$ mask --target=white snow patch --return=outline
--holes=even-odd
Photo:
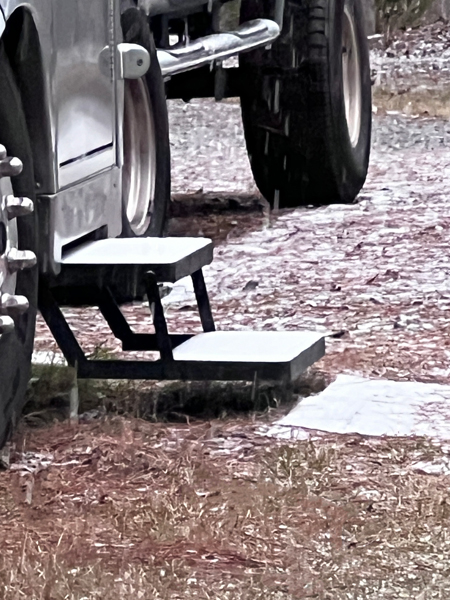
[[[293,410],[281,420],[269,431],[269,435],[286,438],[303,439],[309,436],[310,430],[344,434],[355,433],[371,436],[424,436],[441,440],[450,440],[450,385],[413,382],[397,382],[385,380],[368,380],[361,377],[349,375],[339,375],[335,382],[321,393],[301,400]]]
[[[62,354],[51,351],[37,351],[32,353],[32,363],[36,365],[48,365],[63,366],[67,366],[67,363],[65,359]]]
[[[162,299],[162,303],[164,307],[178,307],[181,305],[196,305],[196,300],[192,280],[190,277],[186,277],[174,283],[169,294]]]

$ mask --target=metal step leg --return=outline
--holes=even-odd
[[[152,333],[136,333],[132,331],[113,295],[109,288],[105,288],[99,292],[98,304],[99,309],[110,328],[114,336],[122,342],[122,349],[125,351],[159,351],[156,334]],[[169,334],[172,349],[176,347],[192,338],[193,334]]]
[[[191,275],[192,280],[200,317],[204,333],[205,332],[212,332],[216,330],[214,321],[210,305],[209,298],[202,270],[200,269]]]
[[[172,346],[160,297],[158,283],[155,273],[149,271],[145,278],[146,288],[149,305],[153,305],[153,320],[158,348],[163,362],[173,362],[173,357]]]
[[[61,310],[53,296],[45,280],[41,278],[39,285],[39,294],[38,301],[39,309],[45,321],[70,367],[77,368],[83,365],[88,360],[74,335]]]
[[[193,336],[174,348],[167,327],[159,294],[157,279],[153,273],[148,273],[146,284],[149,301],[154,303],[154,321],[155,333],[148,344],[154,349],[154,339],[161,356],[160,360],[88,360],[76,339],[62,312],[45,281],[40,282],[39,307],[47,323],[70,366],[75,367],[79,378],[110,379],[197,380],[252,381],[256,378],[280,381],[292,381],[309,366],[321,358],[325,349],[323,335],[310,332],[251,332],[243,331],[221,332],[212,331]],[[120,336],[128,336],[129,326],[122,323],[123,315],[119,316],[119,308],[112,302],[107,310],[102,306],[109,321],[116,319],[115,327]]]
[[[74,335],[50,289],[46,281],[42,279],[39,286],[39,309],[70,367],[75,368],[79,379],[151,379],[155,380],[176,379],[178,374],[169,368],[163,360],[155,361],[91,360],[87,358]],[[127,330],[131,331],[116,304],[117,311],[121,314],[121,319],[114,308],[114,303],[110,303],[107,313],[109,320],[116,318],[116,330],[121,334],[127,335]],[[151,349],[160,350],[154,344],[154,334],[151,338]],[[108,304],[105,294],[103,308]],[[126,327],[120,320],[124,319]]]

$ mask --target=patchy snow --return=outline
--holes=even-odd
[[[171,286],[170,292],[162,299],[162,303],[165,308],[171,307],[175,307],[179,309],[188,306],[196,306],[196,300],[192,279],[189,277],[184,277]]]
[[[432,461],[421,461],[414,463],[410,466],[410,470],[419,473],[434,475],[450,475],[450,458],[446,456],[444,457],[440,457]]]
[[[361,377],[346,375],[340,375],[329,387],[319,394],[301,400],[296,407],[280,420],[269,433],[286,438],[304,438],[311,429],[333,433],[347,434],[354,433],[369,436],[423,436],[443,440],[450,440],[450,386],[412,382],[399,382],[384,380],[368,380]],[[430,469],[429,464],[416,464],[417,469]],[[441,472],[444,465],[437,465],[434,470]]]
[[[32,353],[32,363],[36,365],[48,365],[65,366],[68,364],[60,352],[52,351],[39,350]]]
[[[371,40],[371,63],[373,80],[376,86],[381,87],[396,94],[402,94],[413,91],[447,91],[450,80],[450,27],[441,21],[421,28],[398,32],[386,49],[383,37],[376,37]]]
[[[374,116],[372,161],[366,184],[355,205],[289,210],[266,216],[256,212],[234,213],[228,236],[219,235],[213,264],[204,271],[218,328],[242,330],[309,330],[334,334],[327,344],[327,355],[318,366],[330,379],[343,372],[400,380],[417,380],[450,384],[450,214],[448,208],[450,188],[450,124],[446,119],[378,114]],[[196,191],[198,197],[219,193],[238,199],[246,194],[259,198],[247,159],[238,103],[234,101],[217,104],[209,100],[196,100],[186,105],[178,101],[170,102],[173,190],[180,195]],[[421,61],[437,55],[433,48],[450,52],[450,33],[438,25],[416,40],[414,32],[408,32],[409,58],[403,55],[399,44],[390,50],[374,49],[371,55],[385,65],[389,64],[413,83],[413,74],[424,68]],[[90,352],[101,346],[117,353],[121,346],[110,334],[96,308],[68,310],[69,318],[84,348]],[[194,306],[192,286],[179,281],[165,301],[171,331],[200,332],[200,322]],[[133,328],[141,332],[152,331],[148,306],[139,303],[123,309]],[[41,320],[37,329],[36,350],[48,352],[57,348]],[[203,217],[203,223],[226,218],[212,211]],[[426,85],[433,85],[432,72],[447,76],[429,66]]]
[[[327,343],[327,356],[318,366],[331,377],[343,372],[356,372],[370,377],[450,383],[450,214],[448,210],[448,196],[450,189],[450,135],[447,122],[436,119],[415,119],[399,116],[376,116],[374,120],[374,143],[368,180],[355,205],[288,210],[256,219],[243,212],[235,217],[242,227],[217,244],[213,264],[204,271],[218,328],[237,330],[307,330],[332,333],[336,338]],[[94,308],[69,310],[69,317],[87,352],[101,346],[117,352],[121,345],[110,335],[102,318]],[[192,288],[184,283],[167,297],[169,327],[173,331],[200,331],[200,323],[193,303]],[[151,319],[145,303],[123,308],[133,328],[142,332],[151,330]],[[245,163],[239,160],[230,165],[224,158],[220,169],[231,168],[236,174],[237,180],[230,178],[228,192],[241,193],[240,177],[254,185]],[[41,321],[37,329],[36,350],[53,351],[57,348]],[[202,170],[193,153],[174,165],[175,173]],[[209,113],[197,110],[197,121],[213,118],[219,120],[221,105],[211,104]],[[211,172],[204,191],[215,190],[216,180]],[[234,111],[234,122],[239,123],[239,105],[229,105]]]

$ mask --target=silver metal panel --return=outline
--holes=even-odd
[[[114,164],[116,156],[114,146],[90,156],[70,163],[64,166],[59,169],[59,185],[60,189],[66,188],[76,182],[86,180],[92,175],[92,172],[100,172],[111,168],[111,165]]]
[[[280,28],[275,22],[267,19],[256,19],[242,24],[235,30],[231,32],[215,34],[197,39],[190,44],[183,47],[157,51],[157,55],[163,76],[167,77],[199,67],[215,61],[224,60],[245,51],[269,44],[279,36]]]
[[[115,102],[113,70],[108,73],[102,73],[100,66],[100,57],[105,47],[110,46],[112,68],[115,63],[113,17],[112,11],[114,4],[109,0],[58,0],[53,3],[53,36],[57,53],[55,57],[53,88],[56,104],[57,155],[60,168],[69,161],[82,160],[88,161],[87,155],[114,143],[115,129]]]
[[[323,341],[323,334],[312,332],[236,331],[217,331],[209,333],[203,333],[196,336],[174,349],[173,354],[175,360],[186,361],[244,363],[288,363],[298,358],[301,354],[306,353],[319,342]]]
[[[50,127],[49,133],[53,154],[36,158],[44,165],[45,179],[39,180],[39,190],[49,216],[40,235],[46,241],[45,264],[50,265],[54,258],[60,256],[62,245],[106,224],[110,236],[117,236],[121,230],[121,190],[119,170],[110,167],[121,162],[121,129],[123,105],[123,82],[112,79],[116,58],[111,57],[111,74],[100,74],[99,57],[105,46],[111,46],[114,38],[117,43],[121,42],[119,0],[0,0],[0,4],[7,19],[21,6],[31,13],[38,32],[44,72],[45,104],[48,108]],[[86,180],[82,184],[58,194],[59,163],[70,160],[62,170],[60,183],[63,187]],[[85,154],[107,144],[105,156],[95,152],[91,157]],[[56,230],[56,239],[51,239]]]
[[[111,204],[111,198],[120,188],[120,172],[118,168],[114,168],[107,172],[103,173],[87,181],[67,189],[54,196],[44,196],[39,198],[40,202],[45,205],[48,215],[46,222],[48,229],[47,236],[43,231],[43,238],[47,240],[48,251],[47,262],[44,269],[55,273],[55,263],[60,264],[63,246],[105,226],[108,228],[108,235],[112,237],[119,235],[122,227],[121,214],[121,204]]]
[[[53,146],[55,150],[54,161],[54,181],[56,177],[58,165],[79,158],[101,147],[115,143],[116,108],[115,103],[115,85],[112,75],[116,60],[113,51],[113,46],[120,36],[118,24],[119,0],[35,0],[31,2],[16,0],[2,0],[1,4],[7,18],[19,7],[26,7],[33,16],[39,35],[44,66],[47,95],[49,100]],[[100,55],[105,46],[111,47],[111,72],[109,76],[101,74],[99,65]],[[50,190],[45,181],[42,188],[47,193],[57,189]],[[96,172],[94,162],[91,176]]]

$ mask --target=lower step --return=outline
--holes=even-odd
[[[287,382],[294,381],[310,366],[320,359],[325,354],[325,342],[322,334],[310,332],[254,332],[248,331],[216,332],[198,334],[175,348],[173,352],[173,360],[140,361],[126,360],[122,361],[108,360],[87,360],[78,362],[78,374],[80,378],[109,379],[134,379],[199,381],[203,380],[230,381],[252,381],[256,379]]]
[[[235,373],[235,379],[239,379],[239,375],[247,375],[242,379],[252,379],[256,371],[260,378],[294,380],[311,365],[324,356],[325,352],[324,335],[312,332],[237,331],[217,331],[197,335],[176,348],[173,353],[175,361],[197,366],[198,368],[212,370],[215,379],[219,380],[225,375]]]

